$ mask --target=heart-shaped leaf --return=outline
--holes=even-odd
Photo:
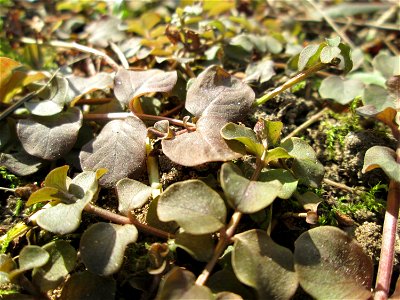
[[[185,106],[187,110],[197,117],[204,116],[214,116],[226,119],[228,121],[234,121],[238,120],[247,114],[254,100],[255,95],[252,89],[246,84],[234,77],[218,66],[210,66],[205,70],[196,78],[188,89],[186,102]]]
[[[107,88],[111,88],[113,85],[113,79],[112,75],[108,73],[100,72],[95,75],[90,77],[86,77],[86,78],[73,75],[67,78],[69,86],[69,101],[73,104],[78,100],[84,95],[96,90],[103,90]]]
[[[294,294],[298,285],[297,275],[294,271],[293,259],[293,255],[290,250],[275,243],[264,230],[250,230],[234,236],[234,249],[232,255],[232,265],[237,278],[243,283],[254,288],[257,292],[259,299],[290,299]]]
[[[363,84],[361,81],[354,79],[345,79],[339,76],[329,76],[322,81],[319,90],[320,95],[324,98],[328,98],[333,99],[339,103],[343,105],[347,104],[353,100],[354,98],[362,95],[364,88]]]
[[[196,131],[179,135],[170,140],[162,140],[162,147],[165,155],[174,162],[186,166],[194,166],[213,161],[227,161],[238,158],[245,154],[245,147],[241,144],[235,141],[225,141],[220,134],[220,129],[225,125],[226,121],[223,119],[216,117],[202,117],[196,124]],[[196,156],[192,154],[196,152]]]
[[[130,117],[124,120],[115,120],[106,124],[101,131],[98,136],[83,146],[80,155],[80,159],[81,165],[84,170],[96,170],[100,168],[108,169],[108,173],[103,176],[100,181],[101,185],[109,187],[113,186],[120,179],[131,176],[137,176],[144,170],[146,154],[145,143],[147,132],[146,127],[141,120],[136,117]]]
[[[115,76],[114,83],[114,93],[117,99],[124,105],[128,105],[131,100],[144,94],[156,92],[168,92],[172,90],[177,81],[177,75],[176,71],[166,72],[157,69],[153,69],[144,71],[129,71],[122,68],[118,70]]]
[[[70,233],[74,231],[79,227],[81,219],[81,215],[84,208],[92,199],[94,195],[89,190],[84,197],[71,204],[59,203],[57,205],[47,208],[43,209],[38,212],[36,221],[39,226],[44,229],[51,232],[59,234],[65,234]],[[60,220],[64,220],[61,223]]]
[[[152,188],[138,181],[126,178],[125,178],[118,181],[116,185],[116,189],[118,197],[118,211],[127,216],[131,210],[142,207],[148,200],[152,192]]]
[[[169,186],[160,196],[157,209],[157,213],[161,221],[167,222],[170,221],[175,221],[182,227],[184,231],[190,234],[200,235],[215,232],[223,227],[226,217],[226,208],[224,202],[221,198],[218,193],[213,190],[203,182],[195,179],[175,183]]]
[[[282,189],[278,192],[278,197],[282,199],[289,199],[296,190],[297,189],[298,179],[294,178],[290,171],[283,169],[273,169],[275,170],[271,170],[265,171],[260,173],[259,178],[258,180],[264,182],[269,182],[274,180],[278,180],[282,185]]]
[[[328,46],[330,45],[326,46],[321,50],[320,57],[320,59],[322,63],[330,63],[334,58],[338,57],[338,56],[341,52],[340,48],[337,46]]]
[[[244,177],[238,167],[232,163],[224,163],[221,168],[221,186],[231,207],[243,213],[254,213],[270,205],[276,198],[282,188],[281,183],[277,180],[267,182],[251,181]]]
[[[112,278],[102,277],[92,273],[88,271],[83,271],[85,272],[71,274],[73,275],[69,278],[62,289],[61,300],[80,299],[113,300],[115,299],[116,289],[116,281]]]
[[[68,82],[65,78],[61,77],[56,77],[52,82],[49,88],[49,94],[48,98],[44,99],[39,99],[39,98],[31,100],[25,103],[25,107],[34,115],[41,116],[49,116],[54,115],[59,113],[63,110],[64,106],[69,100],[68,96],[69,90]]]
[[[383,169],[383,170],[390,179],[400,182],[400,164],[396,160],[396,152],[392,149],[387,147],[381,146],[373,146],[366,151],[364,158],[364,163],[362,171],[364,173],[372,170],[379,167]]]
[[[34,284],[39,287],[42,292],[45,292],[49,290],[57,287],[64,279],[66,275],[74,269],[76,263],[77,255],[75,248],[71,246],[68,242],[61,240],[56,240],[58,241],[53,241],[41,247],[49,253],[50,257],[49,261],[43,266],[39,268],[36,268],[33,270],[32,277]]]
[[[30,154],[47,160],[55,160],[60,158],[71,150],[77,140],[78,132],[82,124],[82,114],[80,110],[76,108],[70,108],[69,110],[55,115],[43,117],[38,117],[32,116],[27,119],[19,120],[17,127],[17,134],[25,150]]]
[[[317,187],[323,179],[324,173],[324,169],[323,165],[319,162],[315,153],[311,146],[310,146],[304,141],[299,138],[290,138],[280,145],[285,149],[294,159],[291,169],[300,182],[310,186]]]
[[[136,227],[130,224],[124,225],[118,225],[106,223],[97,223],[91,226],[83,233],[80,243],[80,252],[82,260],[89,271],[102,276],[108,276],[118,271],[122,264],[125,250],[128,244],[135,242],[137,240],[138,234]]]
[[[207,262],[211,259],[214,251],[214,242],[211,234],[199,235],[195,235],[189,234],[183,231],[181,231],[176,235],[175,240],[175,245],[185,250],[198,261]]]
[[[224,139],[229,140],[236,140],[240,142],[246,146],[246,150],[250,153],[259,157],[261,157],[264,150],[264,146],[257,140],[257,137],[254,131],[247,127],[238,125],[231,122],[224,125],[221,129],[221,135]]]
[[[320,299],[368,299],[372,296],[370,291],[373,273],[373,267],[372,262],[369,257],[365,254],[360,246],[345,233],[336,227],[324,226],[312,229],[304,233],[296,240],[294,256],[295,262],[295,269],[299,279],[300,284],[305,291],[315,298]]]
[[[182,299],[205,300],[210,300],[214,299],[214,298],[211,292],[207,287],[203,286],[195,285],[195,278],[194,274],[188,271],[182,269],[178,267],[174,267],[169,273],[165,275],[164,279],[161,283],[155,300],[169,300]]]

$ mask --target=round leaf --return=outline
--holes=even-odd
[[[138,232],[135,226],[130,224],[126,225],[118,225],[106,223],[97,223],[91,226],[83,233],[80,243],[80,251],[81,257],[88,270],[102,276],[108,276],[118,271],[122,264],[125,250],[128,244],[135,242],[138,236]]]
[[[267,182],[251,181],[242,176],[240,169],[235,165],[231,163],[224,163],[221,168],[221,186],[231,207],[243,213],[248,213],[246,214],[254,213],[270,205],[276,198],[282,188],[281,183],[277,180]]]
[[[116,281],[112,278],[107,278],[96,275],[86,271],[82,272],[73,274],[68,280],[62,290],[61,296],[61,300],[80,299],[84,299],[91,300],[89,299],[104,300],[114,300],[116,291]]]
[[[142,207],[148,200],[152,192],[152,188],[138,181],[133,180],[131,179],[125,178],[118,181],[116,185],[116,189],[118,197],[118,211],[127,216],[131,210]]]
[[[243,283],[256,289],[259,299],[290,299],[296,291],[298,285],[297,276],[294,271],[293,260],[293,256],[289,249],[283,247],[277,244],[269,237],[265,231],[259,230],[251,230],[234,236],[234,248],[232,256],[232,265],[237,278]]]
[[[55,115],[44,117],[32,117],[19,121],[17,127],[17,134],[24,148],[29,154],[48,160],[55,160],[60,158],[71,150],[77,140],[78,132],[82,124],[82,114],[80,110],[76,108],[72,108],[67,111]]]
[[[364,159],[364,165],[362,171],[364,173],[379,167],[383,169],[383,170],[390,179],[400,182],[400,164],[396,160],[396,152],[392,149],[387,147],[381,146],[373,146],[366,151]]]
[[[175,242],[176,246],[181,248],[188,252],[192,256],[198,261],[207,262],[211,259],[214,251],[214,242],[211,234],[201,235],[193,235],[182,231],[176,235]]]
[[[44,292],[57,287],[64,279],[66,275],[74,269],[76,262],[77,254],[74,248],[68,242],[61,240],[56,240],[58,241],[53,241],[41,247],[45,250],[50,254],[50,259],[43,267],[33,269],[32,278],[36,286],[40,287],[40,290]]]
[[[145,147],[145,143],[147,132],[146,127],[142,121],[135,117],[130,117],[124,120],[115,120],[106,124],[101,131],[98,136],[83,146],[80,155],[80,159],[81,165],[84,170],[90,170],[94,171],[100,168],[104,168],[109,171],[99,181],[101,185],[109,187],[113,186],[120,179],[131,176],[137,176],[142,173],[145,166],[146,151]]]
[[[282,189],[278,192],[278,197],[282,199],[289,199],[296,190],[297,189],[298,179],[294,178],[290,171],[283,169],[275,169],[273,170],[269,170],[261,173],[259,177],[259,181],[266,182],[277,180],[282,184]]]
[[[24,247],[21,251],[19,255],[19,269],[20,271],[24,271],[38,267],[40,267],[46,264],[50,257],[49,253],[45,250],[38,246],[34,245],[29,245]]]
[[[217,192],[213,190],[200,180],[188,180],[173,184],[166,189],[161,195],[158,204],[157,213],[161,221],[167,222],[170,221],[176,221],[187,233],[199,235],[215,232],[223,227],[226,217],[226,209],[225,204]]]
[[[363,84],[361,81],[354,79],[344,79],[338,76],[329,76],[322,81],[319,90],[321,97],[333,99],[339,103],[343,105],[347,104],[355,98],[362,95],[364,89]]]
[[[296,240],[294,256],[295,262],[295,269],[298,275],[299,281],[303,289],[313,297],[320,299],[368,299],[372,296],[370,291],[373,273],[373,266],[369,257],[365,254],[360,246],[345,233],[336,227],[324,226],[312,229],[304,233]]]

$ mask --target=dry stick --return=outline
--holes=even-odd
[[[84,211],[95,214],[97,216],[101,217],[114,223],[126,225],[124,224],[133,224],[141,230],[150,234],[157,236],[161,238],[166,239],[174,238],[172,234],[147,225],[140,222],[132,216],[130,218],[114,213],[110,211],[89,203],[85,206]]]
[[[327,184],[335,187],[349,192],[354,193],[355,191],[354,189],[344,184],[336,182],[327,178],[324,178],[323,181]]]
[[[319,63],[297,74],[297,75],[290,79],[280,86],[276,88],[270,92],[259,98],[255,100],[254,104],[252,105],[256,106],[264,104],[266,102],[299,82],[303,81],[303,80],[317,72],[331,65],[336,65],[340,62],[339,61],[335,59],[329,64]]]
[[[116,53],[122,65],[125,69],[128,69],[129,67],[129,63],[126,58],[124,54],[121,50],[115,43],[111,42],[110,43],[111,49]]]
[[[211,273],[220,256],[221,256],[223,252],[229,244],[234,234],[242,216],[242,213],[236,210],[235,210],[228,225],[220,231],[220,238],[214,251],[213,256],[206,266],[202,273],[200,274],[195,283],[197,285],[204,285]],[[253,181],[257,180],[261,171],[264,166],[263,158],[257,158],[256,168],[250,180]],[[263,155],[264,157],[266,152],[265,150]]]
[[[72,49],[78,50],[82,52],[89,53],[103,58],[115,71],[119,69],[119,65],[110,57],[106,54],[96,49],[83,45],[79,44],[75,42],[67,42],[55,40],[47,42],[49,45],[55,47],[67,48]],[[43,41],[39,41],[29,38],[23,37],[22,39],[21,37],[21,42],[25,43],[36,44],[44,44],[44,42]]]
[[[288,135],[280,141],[282,142],[282,143],[286,141],[286,140],[295,136],[302,131],[307,128],[313,123],[315,122],[330,110],[328,107],[326,107],[321,110],[321,111],[309,118],[309,119],[299,126]]]
[[[320,5],[316,4],[313,0],[307,0],[307,2],[311,4],[315,10],[319,13],[332,28],[341,38],[344,41],[352,48],[355,48],[355,46],[352,42],[347,36],[335,23],[319,6]]]
[[[388,297],[391,279],[393,269],[394,253],[395,244],[397,232],[397,226],[399,214],[400,198],[400,183],[392,179],[390,182],[388,196],[382,235],[382,243],[375,290],[374,300],[386,300]],[[396,151],[396,160],[399,165],[400,163],[400,142],[399,140]]]

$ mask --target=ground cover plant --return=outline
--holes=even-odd
[[[385,299],[399,297],[400,244],[397,231],[400,191],[400,74],[398,4],[388,1],[365,3],[339,2],[335,4],[314,2],[186,1],[177,2],[137,1],[3,1],[1,14],[0,93],[0,174],[2,210],[0,273],[1,297],[8,299]]]

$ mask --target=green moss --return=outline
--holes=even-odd
[[[5,167],[0,167],[0,178],[1,178],[7,182],[9,188],[15,188],[21,184],[21,182],[19,178],[13,174],[9,173]]]

